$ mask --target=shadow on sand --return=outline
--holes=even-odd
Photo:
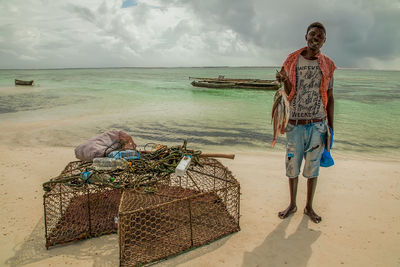
[[[299,267],[306,266],[309,259],[310,259],[312,252],[311,245],[318,239],[322,232],[308,228],[309,218],[303,214],[303,217],[295,232],[290,234],[289,236],[286,236],[286,230],[290,222],[291,218],[285,219],[267,236],[262,244],[250,252],[245,252],[242,265],[244,267],[252,267],[257,266],[261,267],[270,266],[272,267],[277,266],[294,266]]]
[[[45,248],[44,229],[44,218],[42,217],[36,225],[34,229],[31,233],[22,243],[15,246],[14,249],[15,253],[14,256],[6,260],[6,264],[10,266],[19,266],[36,263],[37,264],[47,259],[58,256],[65,257],[65,261],[72,259],[92,262],[91,266],[102,267],[110,267],[119,266],[119,255],[118,234],[107,235],[86,240],[78,241],[52,247],[48,250]],[[196,247],[186,252],[149,265],[152,266],[172,267],[184,263],[214,250],[221,246],[228,241],[231,235],[225,237],[196,249]]]
[[[15,253],[13,257],[9,258],[6,262],[7,265],[12,266],[18,266],[40,262],[47,259],[58,256],[62,256],[65,257],[65,261],[72,259],[83,260],[93,262],[92,266],[108,267],[109,266],[119,266],[119,253],[118,236],[115,234],[107,235],[100,237],[80,241],[52,247],[48,250],[45,248],[44,227],[44,218],[42,217],[36,225],[31,233],[22,243],[17,245],[14,248]]]

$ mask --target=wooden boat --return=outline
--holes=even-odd
[[[33,85],[34,80],[33,82],[33,80],[27,81],[15,79],[15,85]]]
[[[217,88],[227,88],[242,89],[265,90],[274,90],[278,89],[278,83],[274,80],[249,79],[229,79],[222,76],[217,77],[219,78],[206,78],[188,77],[193,80],[191,84],[196,87]]]

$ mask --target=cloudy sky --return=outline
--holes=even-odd
[[[322,51],[331,57],[339,67],[350,67],[400,70],[400,0],[282,0],[278,1],[266,0],[0,0],[0,68],[66,68],[89,67],[138,67],[241,66],[280,66],[287,54],[305,45],[304,39],[306,27],[313,21],[322,21],[327,29],[327,41]]]

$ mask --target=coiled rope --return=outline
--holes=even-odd
[[[199,159],[201,151],[187,149],[187,142],[185,139],[183,145],[179,146],[168,147],[164,145],[149,143],[144,146],[144,151],[140,151],[141,155],[139,159],[128,160],[129,164],[126,168],[122,170],[118,169],[109,171],[95,170],[90,162],[80,162],[76,168],[67,172],[71,173],[74,171],[80,171],[80,173],[73,175],[62,174],[59,176],[51,179],[43,184],[43,191],[50,191],[57,184],[63,184],[72,187],[81,187],[87,184],[93,184],[102,186],[106,186],[114,188],[134,188],[136,189],[143,188],[144,192],[154,192],[154,186],[161,181],[168,179],[171,174],[175,172],[175,169],[184,156],[190,155],[192,159],[192,164],[201,165]],[[147,150],[150,146],[152,150]]]

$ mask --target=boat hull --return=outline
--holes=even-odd
[[[15,79],[15,85],[26,85],[30,86],[28,85],[33,85],[34,80],[33,82],[33,80],[27,81]]]
[[[231,79],[233,80],[195,80],[191,82],[192,86],[199,87],[209,88],[224,89],[240,89],[263,90],[274,90],[278,89],[278,85],[274,82],[273,81],[269,82],[260,82],[256,80],[250,81],[252,80],[235,80]]]

